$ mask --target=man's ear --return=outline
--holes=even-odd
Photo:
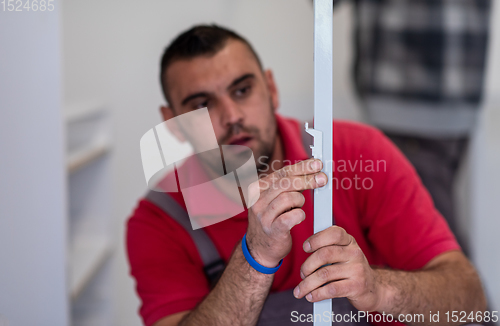
[[[170,106],[166,105],[162,105],[161,107],[160,105],[160,112],[164,121],[166,121],[171,119],[176,116],[173,110]]]
[[[166,125],[169,130],[177,139],[181,143],[186,141],[186,139],[184,136],[175,119],[171,120],[171,119],[175,117],[175,114],[172,107],[168,106],[162,106],[160,107],[160,111],[164,121],[172,120],[168,123],[166,123]]]
[[[279,106],[279,94],[272,70],[268,69],[264,71],[264,73],[265,79],[269,90],[274,110],[277,111],[277,110]]]

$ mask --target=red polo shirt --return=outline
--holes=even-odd
[[[334,221],[355,238],[370,263],[403,270],[414,270],[422,267],[434,257],[447,251],[460,249],[445,221],[434,207],[431,198],[410,163],[381,132],[371,127],[355,123],[334,121],[334,177],[331,181],[334,194]],[[142,199],[127,224],[127,247],[132,276],[136,279],[138,293],[142,301],[140,312],[146,326],[151,325],[163,317],[179,312],[193,309],[209,292],[209,285],[205,276],[201,259],[191,238],[184,229],[155,205]],[[313,232],[313,209],[311,192],[306,190],[304,209],[307,219],[291,230],[294,245],[275,276],[271,291],[280,291],[294,288],[301,280],[299,273],[302,264],[308,256],[302,249],[302,244]],[[204,229],[215,245],[226,264],[234,247],[247,231],[247,211],[234,217]],[[284,145],[285,165],[309,158],[302,145],[300,128],[304,128],[298,121],[277,116],[278,130]],[[169,194],[185,207],[182,194],[178,192]]]

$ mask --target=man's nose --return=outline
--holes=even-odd
[[[231,99],[227,98],[222,100],[220,104],[222,124],[225,127],[230,127],[235,124],[241,124],[244,119],[244,115],[243,111],[238,104]]]

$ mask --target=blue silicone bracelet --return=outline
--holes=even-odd
[[[280,261],[278,266],[273,268],[269,268],[261,265],[256,261],[254,259],[251,255],[248,249],[247,245],[246,236],[246,232],[245,234],[242,241],[242,250],[245,257],[250,266],[256,270],[257,271],[264,274],[273,274],[277,272],[282,264],[283,260],[283,259]]]

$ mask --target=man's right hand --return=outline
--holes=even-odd
[[[260,193],[260,198],[248,209],[248,217],[249,223],[247,233],[247,243],[251,256],[260,264],[268,268],[276,267],[283,258],[290,252],[292,245],[292,239],[290,233],[290,229],[304,220],[306,216],[301,208],[304,204],[305,199],[301,192],[307,189],[313,189],[325,186],[328,180],[325,173],[321,172],[322,164],[320,160],[310,159],[283,168],[249,185],[249,194]]]

